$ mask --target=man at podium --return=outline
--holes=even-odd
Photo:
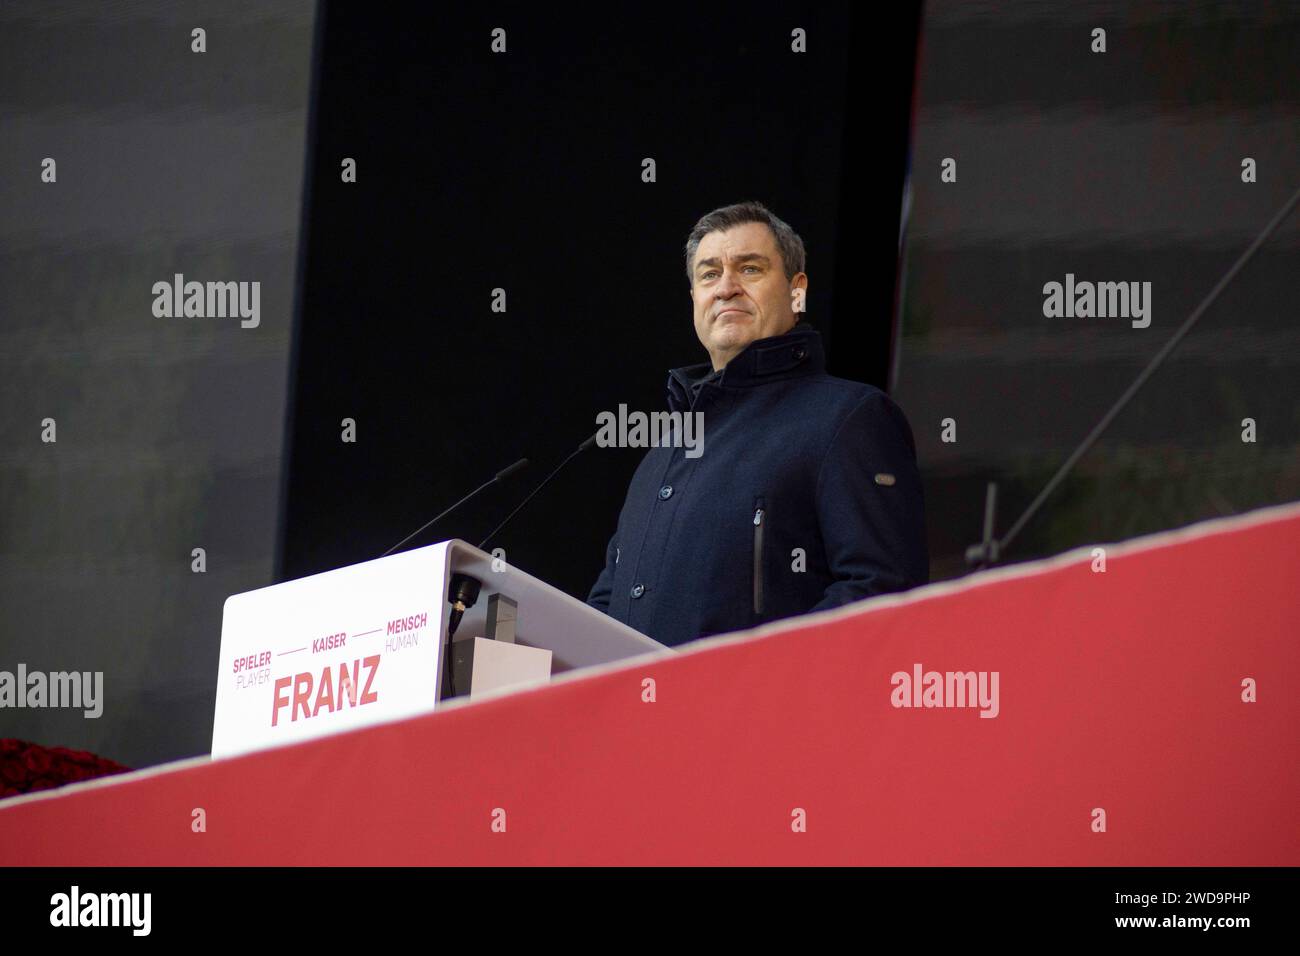
[[[807,287],[804,244],[792,228],[759,203],[749,202],[715,209],[697,222],[686,243],[686,262],[696,332],[710,362],[671,370],[667,383],[669,410],[698,416],[704,430],[700,448],[651,447],[634,474],[601,572],[586,601],[663,644],[675,645],[926,583],[929,575],[922,492],[911,428],[899,407],[880,389],[826,374],[820,333],[799,320]]]

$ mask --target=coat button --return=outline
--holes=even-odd
[[[659,498],[662,500],[666,500],[671,497],[673,490],[672,485],[664,485],[659,491]]]
[[[803,361],[806,357],[807,353],[804,347],[800,346],[796,346],[793,351],[793,356],[796,361]]]
[[[630,590],[631,597],[635,599],[639,598],[644,594],[645,588],[643,584],[637,584]]]

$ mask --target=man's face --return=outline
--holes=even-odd
[[[700,242],[692,268],[692,293],[695,331],[708,352],[715,370],[724,366],[752,341],[787,333],[796,323],[793,299],[796,290],[807,288],[807,276],[801,272],[788,281],[772,229],[762,223],[747,223],[727,230],[708,233]]]

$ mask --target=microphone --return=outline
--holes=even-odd
[[[380,557],[386,557],[410,540],[478,494],[488,487],[502,480],[527,466],[530,461],[526,458],[522,458],[498,472],[490,479],[406,537],[383,553]]]
[[[501,531],[509,521],[531,501],[572,459],[596,444],[600,430],[580,444],[576,450],[571,453],[494,529],[478,545],[478,550],[484,550],[487,543]]]

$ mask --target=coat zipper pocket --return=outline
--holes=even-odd
[[[764,532],[766,513],[764,506],[764,499],[758,497],[755,501],[755,510],[753,516],[754,537],[753,542],[753,610],[755,615],[762,616],[764,603],[764,565],[763,558]]]

